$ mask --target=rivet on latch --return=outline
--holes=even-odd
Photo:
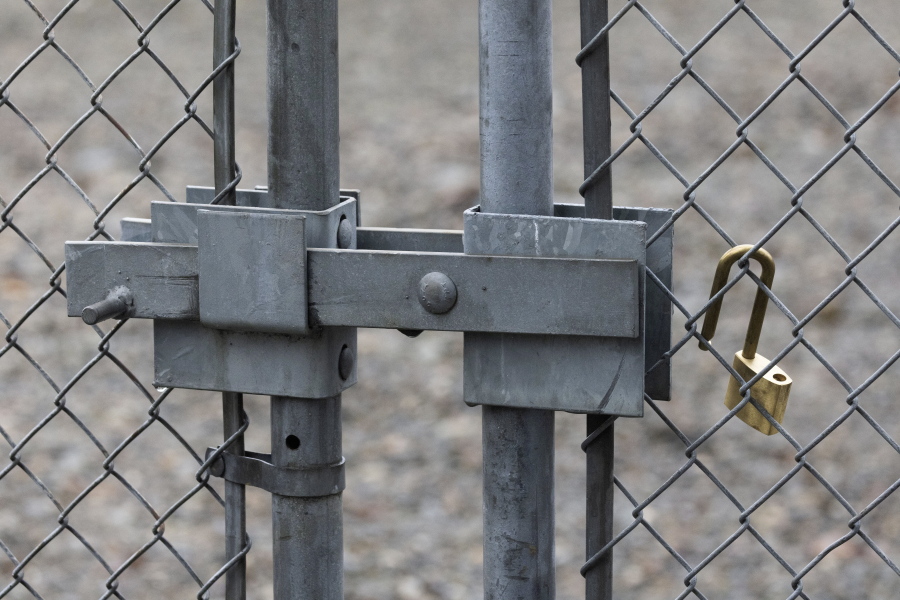
[[[84,308],[81,315],[83,322],[89,325],[93,325],[111,318],[128,316],[128,313],[133,306],[133,295],[127,287],[121,286],[114,289],[108,294],[107,298]]]
[[[769,364],[770,360],[756,353],[768,302],[768,298],[763,289],[759,288],[756,295],[743,349],[735,354],[733,367],[746,383]],[[750,389],[750,393],[778,423],[782,423],[792,383],[791,378],[776,364],[758,381]],[[718,293],[727,283],[730,268],[754,246],[740,245],[726,252],[719,261],[711,290],[710,297]],[[736,414],[740,419],[755,429],[769,436],[778,430],[749,402]],[[765,250],[759,249],[750,257],[761,264],[762,270],[760,279],[771,291],[774,280],[775,266],[773,257]],[[722,304],[722,297],[708,307],[701,334],[708,341],[714,336]],[[739,391],[741,384],[732,375],[726,392],[725,405],[731,410],[743,400]],[[700,346],[702,350],[708,350],[701,341]]]
[[[353,371],[355,363],[355,357],[353,351],[346,345],[344,345],[341,350],[338,362],[338,372],[341,379],[345,381],[349,378]]]
[[[439,272],[431,272],[422,277],[419,283],[418,297],[421,305],[429,312],[433,314],[443,314],[449,312],[454,306],[457,300],[457,289],[454,283],[446,274]]]
[[[351,247],[353,239],[353,229],[351,224],[346,217],[342,217],[339,223],[337,233],[337,247],[340,249],[348,249]]]

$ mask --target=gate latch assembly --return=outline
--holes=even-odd
[[[238,190],[238,206],[211,205],[212,189],[190,187],[187,203],[152,202],[150,220],[123,220],[126,242],[70,242],[66,244],[68,312],[92,324],[109,317],[154,319],[155,385],[311,398],[335,395],[356,382],[356,327],[393,328],[405,331],[438,330],[465,332],[464,386],[467,403],[640,417],[645,390],[654,399],[668,400],[670,303],[656,283],[645,283],[645,267],[665,286],[671,286],[672,228],[666,229],[648,249],[645,240],[670,222],[671,210],[615,209],[616,220],[585,219],[582,205],[556,205],[554,216],[484,214],[476,207],[465,212],[464,231],[359,228],[359,192],[341,191],[342,202],[324,212],[259,208],[266,190]]]

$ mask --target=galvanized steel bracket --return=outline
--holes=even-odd
[[[467,210],[465,232],[358,228],[357,197],[348,197],[328,211],[304,211],[153,202],[150,221],[128,220],[127,231],[142,242],[71,242],[66,245],[69,314],[74,316],[108,296],[110,290],[126,285],[134,297],[128,316],[154,319],[156,385],[312,398],[334,396],[355,382],[356,327],[466,331],[466,402],[638,416],[642,405],[645,363],[644,268],[648,263],[645,247],[647,223],[639,220],[600,221],[575,217],[578,207],[559,205],[560,216],[489,215]],[[242,191],[245,202],[264,201],[265,190]],[[664,337],[668,349],[668,319],[653,337]],[[190,199],[205,198],[204,189],[189,188]],[[671,265],[671,235],[666,257]],[[506,346],[510,335],[520,341]]]
[[[210,465],[210,473],[231,482],[253,486],[277,495],[293,497],[321,497],[339,494],[345,489],[345,460],[335,464],[303,469],[278,468],[271,463],[271,455],[246,451],[242,456],[223,452]],[[209,460],[218,449],[211,447],[206,450],[205,460]]]
[[[596,318],[617,323],[636,313],[636,331],[634,336],[555,336],[476,332],[465,334],[464,365],[464,400],[471,405],[489,405],[641,417],[643,409],[644,375],[644,276],[647,223],[639,221],[598,220],[574,217],[515,215],[481,213],[477,206],[464,213],[464,245],[467,254],[524,257],[547,256],[566,259],[631,260],[638,265],[636,286],[627,301],[610,303],[599,297],[584,298]],[[576,299],[581,292],[567,280],[564,293]]]

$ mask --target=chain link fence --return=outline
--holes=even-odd
[[[897,593],[900,423],[891,417],[900,344],[896,263],[898,212],[900,21],[890,0],[610,2],[610,23],[584,52],[608,38],[612,75],[612,155],[584,187],[611,169],[615,204],[675,208],[673,379],[672,402],[646,401],[645,418],[616,422],[615,598],[889,598]],[[221,404],[215,393],[153,389],[149,322],[89,327],[65,316],[64,240],[118,238],[121,217],[147,217],[151,200],[183,201],[185,185],[212,185],[212,4],[201,0],[127,2],[116,0],[1,0],[0,7],[0,317],[6,329],[0,352],[0,434],[9,449],[0,465],[0,598],[223,597],[224,535],[223,487],[202,469],[203,449],[222,443]],[[345,514],[347,598],[480,598],[480,497],[479,411],[461,405],[461,336],[430,332],[411,342],[395,332],[360,332],[360,384],[344,395],[346,477]],[[365,225],[459,227],[462,209],[478,203],[477,3],[384,1],[341,4],[343,186],[362,188]],[[734,351],[740,349],[758,279],[747,262],[734,269],[717,335],[702,353],[699,333],[717,260],[737,243],[764,247],[774,255],[777,269],[759,350],[789,374],[794,382],[784,422],[770,438],[751,429],[722,404]],[[567,0],[555,8],[555,164],[557,201],[574,201],[582,180],[577,3]],[[561,414],[557,421],[558,598],[583,598],[584,512],[583,417]],[[264,7],[238,2],[238,35],[244,43],[237,63],[237,152],[246,188],[265,181]],[[249,489],[246,508],[254,545],[248,555],[248,597],[272,597],[269,497]],[[266,451],[267,402],[248,398],[247,449]]]

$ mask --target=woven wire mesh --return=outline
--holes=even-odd
[[[895,182],[898,72],[896,12],[889,3],[864,1],[786,3],[742,1],[675,3],[631,1],[610,6],[610,23],[578,57],[591,53],[607,35],[611,46],[614,152],[583,184],[582,192],[611,167],[617,204],[638,203],[675,209],[675,287],[667,290],[674,307],[672,403],[647,400],[644,420],[619,426],[617,482],[617,536],[583,568],[588,570],[605,551],[616,548],[616,597],[847,598],[895,596],[898,583],[896,516],[900,469],[897,420],[891,413],[899,344],[895,260],[898,188]],[[717,259],[738,243],[767,248],[775,256],[777,270],[759,351],[794,378],[785,421],[770,438],[750,429],[735,416],[752,399],[749,382],[742,381],[743,401],[730,411],[720,403],[733,370],[731,353],[740,349],[758,279],[746,257],[734,268],[725,291],[723,324],[713,341],[703,340],[699,326],[711,302],[707,298]]]
[[[617,421],[615,598],[892,598],[897,582],[898,425],[889,412],[897,383],[898,295],[893,282],[897,216],[897,81],[900,22],[889,0],[802,0],[610,2],[615,204],[676,208],[672,403],[647,401],[645,419]],[[153,389],[146,321],[92,329],[65,315],[62,243],[69,239],[112,239],[120,217],[147,217],[149,201],[180,199],[184,185],[212,185],[211,102],[211,5],[202,1],[2,0],[0,9],[0,315],[7,330],[0,355],[0,426],[10,457],[0,462],[0,595],[7,597],[186,597],[221,594],[223,555],[221,489],[201,468],[202,449],[222,442],[217,396]],[[427,377],[398,370],[396,340],[361,331],[361,347],[368,349],[358,387],[345,396],[345,418],[363,432],[348,440],[347,549],[348,598],[466,598],[480,595],[476,496],[479,436],[475,412],[459,407],[458,373],[438,360],[459,361],[459,342],[425,335]],[[475,3],[409,2],[355,3],[352,22],[369,33],[349,42],[351,63],[372,54],[398,69],[376,69],[388,87],[417,90],[410,105],[388,94],[387,124],[360,119],[373,97],[360,93],[344,95],[345,159],[366,197],[366,224],[445,227],[477,199],[477,75]],[[782,431],[769,439],[749,429],[721,404],[734,351],[740,348],[756,283],[751,266],[735,269],[711,352],[700,352],[697,338],[715,263],[731,244],[759,244],[774,253],[778,267],[760,349],[795,380]],[[580,598],[579,472],[576,416],[560,415],[558,455],[559,598]],[[571,201],[578,188],[578,87],[570,54],[557,51],[556,184],[560,201]],[[566,1],[557,12],[558,49],[577,39],[577,2]],[[249,133],[256,149],[266,146],[260,98]],[[384,169],[385,146],[404,148],[395,168]],[[248,497],[248,513],[265,515],[266,497]],[[263,561],[250,566],[249,576],[268,580],[271,567]],[[441,99],[419,114],[422,98],[438,90]],[[410,415],[440,418],[433,427],[420,427]],[[372,521],[392,517],[394,533]],[[438,513],[446,533],[431,532]],[[372,79],[354,69],[360,88]],[[403,487],[398,497],[379,490]]]
[[[3,44],[0,89],[4,178],[0,192],[0,252],[3,264],[0,318],[6,329],[0,355],[3,401],[0,435],[9,449],[0,465],[0,563],[0,597],[157,597],[161,594],[206,598],[218,588],[224,569],[221,488],[212,487],[203,457],[206,446],[220,444],[220,415],[206,403],[188,404],[172,390],[152,388],[151,363],[134,342],[151,334],[145,324],[117,320],[94,327],[57,321],[65,312],[64,240],[113,240],[121,216],[145,216],[151,200],[174,201],[186,170],[196,183],[208,182],[212,176],[211,83],[213,79],[211,33],[213,6],[206,0],[139,3],[131,8],[120,2],[33,2],[26,0],[2,5]],[[176,55],[175,39],[195,60],[169,62]],[[188,434],[178,426],[187,420],[193,422]],[[139,118],[149,108],[155,120]]]

